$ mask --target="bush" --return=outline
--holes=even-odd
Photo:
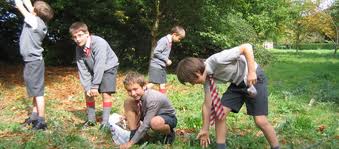
[[[312,50],[317,49],[334,49],[335,47],[335,43],[300,43],[299,45],[293,44],[277,44],[273,47],[279,49],[297,49],[297,48],[301,50],[305,50],[312,49]]]
[[[254,55],[256,62],[262,66],[264,66],[270,64],[272,61],[273,63],[274,58],[273,54],[269,51],[267,49],[261,48],[255,48],[254,51]]]

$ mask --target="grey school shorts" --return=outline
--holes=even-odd
[[[109,69],[105,71],[104,72],[102,79],[102,81],[100,85],[99,86],[99,93],[115,93],[116,91],[116,79],[118,66],[116,66],[114,67]]]
[[[166,125],[167,123],[172,129],[176,127],[177,123],[177,119],[175,115],[173,116],[163,114],[161,115],[156,115],[162,117],[164,120]]]
[[[268,115],[268,98],[267,83],[267,79],[263,71],[259,66],[256,71],[257,75],[257,83],[253,86],[255,87],[257,91],[257,95],[253,98],[248,95],[247,91],[247,87],[244,82],[243,82],[238,85],[232,83],[223,95],[221,101],[224,106],[230,108],[234,113],[238,113],[244,103],[246,103],[247,113],[248,115],[257,116],[264,115]]]
[[[163,84],[167,82],[167,81],[166,77],[167,73],[165,68],[158,68],[150,66],[149,71],[149,82],[152,83],[159,84]]]
[[[26,87],[27,92],[29,97],[45,96],[44,95],[44,79],[45,67],[44,60],[38,60],[34,61],[24,62],[24,69],[23,74],[24,80]]]

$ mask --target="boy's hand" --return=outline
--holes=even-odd
[[[172,61],[171,60],[167,60],[166,63],[167,67],[168,66],[172,64]]]
[[[93,97],[91,96],[96,97],[98,95],[99,95],[98,89],[90,89],[90,90],[86,92],[86,95],[90,97]]]
[[[247,78],[247,84],[248,86],[252,86],[252,85],[256,84],[257,76],[255,72],[250,73],[249,71]]]
[[[131,148],[133,144],[129,142],[121,145],[120,144],[120,149],[127,149]]]
[[[200,131],[197,136],[197,137],[195,138],[200,140],[200,144],[202,146],[200,147],[207,148],[210,143],[209,132],[205,130],[200,130]]]

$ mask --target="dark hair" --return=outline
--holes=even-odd
[[[184,84],[187,82],[191,83],[195,82],[198,78],[196,77],[198,77],[196,73],[200,73],[201,75],[204,73],[205,69],[205,65],[203,59],[191,57],[187,57],[189,58],[185,58],[179,62],[177,67],[176,70],[177,77],[180,83]]]
[[[35,1],[34,4],[34,11],[37,15],[39,17],[45,22],[47,22],[53,18],[54,14],[53,10],[48,3],[47,3],[43,1]]]
[[[86,33],[90,31],[88,31],[88,26],[83,22],[74,22],[69,28],[69,33],[71,34],[75,32],[82,31]]]
[[[127,73],[125,78],[123,82],[123,83],[125,87],[136,83],[140,85],[142,87],[144,87],[146,84],[146,80],[145,82],[144,76],[136,72],[132,71]]]

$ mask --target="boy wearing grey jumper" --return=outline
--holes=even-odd
[[[126,77],[123,82],[126,90],[130,98],[126,100],[124,104],[125,115],[127,120],[128,127],[131,131],[130,139],[128,143],[120,145],[120,148],[130,148],[134,144],[139,142],[145,135],[148,129],[152,128],[151,129],[155,131],[166,135],[162,143],[169,144],[173,143],[175,137],[175,133],[173,129],[176,127],[177,122],[176,113],[167,96],[157,91],[146,87],[146,82],[143,76],[135,72],[131,72],[126,75]]]
[[[167,81],[166,78],[166,67],[172,64],[172,62],[169,58],[172,46],[172,42],[180,42],[185,36],[185,30],[180,26],[176,26],[171,29],[171,34],[169,34],[163,37],[157,42],[157,46],[155,47],[153,55],[150,62],[149,71],[149,83],[147,86],[148,88],[152,88],[154,84],[159,84],[159,91],[162,93],[166,93],[166,89],[165,86]]]
[[[102,93],[103,103],[103,111],[102,122],[99,129],[104,129],[108,128],[108,121],[112,105],[112,98],[111,94],[116,92],[116,78],[118,66],[118,58],[109,45],[106,40],[98,36],[92,35],[89,33],[88,28],[86,24],[82,22],[75,22],[70,26],[69,31],[73,39],[77,45],[76,50],[76,60],[78,68],[81,83],[85,91],[85,95],[87,110],[87,116],[88,118],[83,127],[86,128],[90,126],[94,126],[96,122],[95,113],[95,97],[100,93]]]
[[[32,125],[32,130],[43,130],[47,129],[47,125],[45,122],[45,111],[44,88],[44,75],[45,67],[43,58],[42,53],[44,49],[42,47],[42,42],[47,33],[47,29],[46,22],[52,19],[53,15],[53,11],[51,7],[45,2],[41,1],[36,1],[33,8],[31,0],[15,0],[16,6],[21,13],[24,17],[24,23],[19,43],[20,47],[20,52],[23,58],[24,62],[24,70],[23,75],[27,91],[29,97],[33,97],[33,109],[30,117],[25,120],[24,125]]]

